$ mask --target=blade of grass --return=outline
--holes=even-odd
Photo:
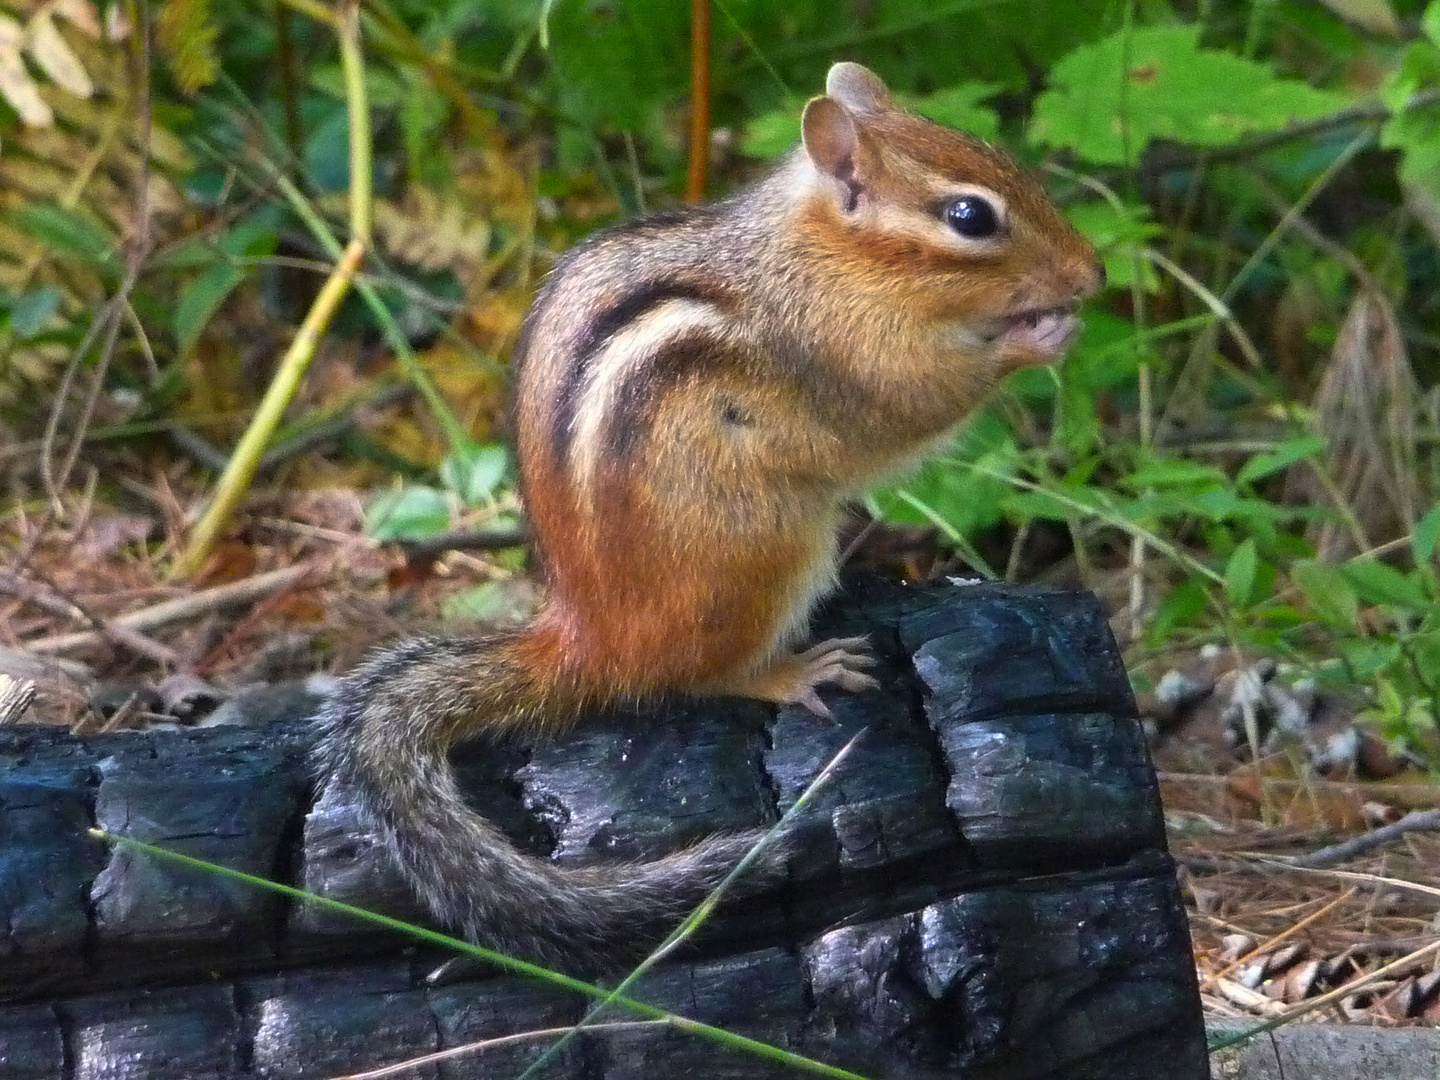
[[[991,580],[998,580],[999,576],[968,539],[935,509],[906,489],[901,488],[895,491],[895,495],[923,515],[953,543],[971,563],[974,567]],[[877,508],[871,512],[879,516]]]
[[[380,1080],[427,1066],[491,1049],[521,1044],[564,1034],[569,1028],[561,1027],[535,1030],[481,1040],[411,1058],[378,1068],[331,1078],[329,1080]],[[667,1020],[646,1020],[607,1023],[593,1026],[590,1030],[624,1032],[666,1028],[670,1026]]]
[[[531,977],[594,999],[610,999],[611,993],[606,989],[537,965],[398,919],[128,837],[93,828],[86,831],[94,837],[127,850],[144,853],[161,861],[180,865],[283,895],[292,899],[378,925],[422,941],[486,962],[508,973]],[[841,1080],[867,1080],[864,1076],[695,1020],[628,998],[616,998],[613,1003],[647,1018],[665,1021],[676,1029],[707,1039],[720,1046],[814,1075]]]
[[[1316,177],[1271,231],[1254,250],[1246,261],[1232,277],[1219,299],[1228,307],[1250,275],[1266,259],[1308,207],[1352,159],[1374,139],[1374,124],[1371,124],[1346,145],[1330,164]]]
[[[1095,517],[1109,525],[1143,541],[1171,559],[1220,586],[1224,585],[1223,576],[1151,531],[1104,509],[1087,504],[1049,486],[994,470],[975,462],[957,461],[956,463],[971,471],[1047,497],[1085,516]]]
[[[452,453],[458,453],[468,442],[465,430],[432,381],[375,287],[366,280],[358,279],[354,282],[356,291],[370,311],[397,360],[426,402]],[[272,162],[262,157],[256,160],[284,196],[292,209],[328,254],[338,255],[342,249],[333,231],[305,196]]]
[[[761,853],[768,848],[792,820],[810,804],[869,730],[863,727],[830,761],[808,785],[797,799],[700,904],[659,946],[617,985],[610,995],[592,1006],[576,1025],[526,1068],[517,1080],[527,1080],[557,1055],[574,1038],[589,1027],[608,1006],[620,1000],[645,974],[695,932],[711,915],[726,891],[755,865]]]

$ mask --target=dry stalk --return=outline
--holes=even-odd
[[[444,1050],[411,1058],[379,1068],[332,1078],[332,1080],[378,1080],[463,1056],[477,1055],[489,1050],[563,1036],[572,1029],[566,1027],[536,1030],[476,1041]],[[603,1032],[635,1031],[672,1026],[668,1020],[648,1020],[644,1021],[624,1021],[591,1025],[587,1030]]]
[[[348,0],[334,14],[317,4],[339,38],[350,130],[350,240],[312,304],[250,424],[233,453],[211,501],[192,532],[172,571],[179,578],[191,577],[203,567],[216,540],[227,527],[256,474],[262,458],[315,355],[319,342],[351,287],[372,242],[373,211],[371,130],[361,42],[358,2]]]
[[[1421,495],[1418,490],[1415,417],[1418,389],[1395,313],[1387,299],[1373,289],[1361,288],[1344,320],[1315,399],[1315,424],[1329,444],[1327,473],[1334,478],[1334,490],[1327,493],[1338,511],[1356,521],[1356,528],[1326,522],[1314,530],[1312,539],[1321,557],[1335,561],[1410,531]],[[1309,469],[1300,484],[1312,485],[1319,478]]]
[[[168,601],[109,620],[110,630],[145,630],[265,596],[273,591],[287,587],[314,570],[310,563],[269,572]],[[85,631],[42,638],[25,644],[27,651],[45,654],[64,653],[91,646],[104,639],[100,631]]]

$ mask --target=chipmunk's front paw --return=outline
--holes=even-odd
[[[865,637],[826,640],[790,658],[796,668],[791,693],[785,702],[801,705],[817,715],[828,719],[832,717],[831,711],[816,692],[820,686],[834,685],[852,693],[879,687],[878,681],[864,669],[873,667],[877,662]]]
[[[878,681],[864,670],[877,664],[865,637],[826,640],[803,652],[779,657],[759,669],[718,684],[719,691],[781,704],[799,704],[823,718],[831,719],[831,713],[816,691],[822,686],[837,686],[847,691],[856,692],[878,687]]]

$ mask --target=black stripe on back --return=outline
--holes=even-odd
[[[607,452],[617,459],[629,455],[653,424],[655,407],[666,394],[685,380],[700,372],[712,376],[727,368],[737,366],[738,358],[733,347],[722,343],[713,334],[702,331],[685,335],[667,343],[652,355],[650,363],[628,375],[617,390],[602,438]]]
[[[630,290],[613,305],[601,311],[591,320],[584,333],[558,388],[553,420],[552,438],[555,456],[559,459],[567,455],[573,433],[572,428],[581,393],[595,357],[617,333],[649,312],[672,300],[699,300],[721,308],[727,305],[727,296],[713,285],[669,280],[644,283]]]

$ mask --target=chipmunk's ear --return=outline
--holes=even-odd
[[[858,135],[855,123],[849,111],[836,99],[827,96],[814,98],[806,105],[802,119],[802,140],[805,152],[820,172],[840,181],[853,188],[858,186],[855,167],[855,161],[858,144]]]
[[[855,113],[871,113],[895,109],[894,101],[884,82],[868,68],[854,62],[840,62],[833,64],[827,76],[826,94]]]

